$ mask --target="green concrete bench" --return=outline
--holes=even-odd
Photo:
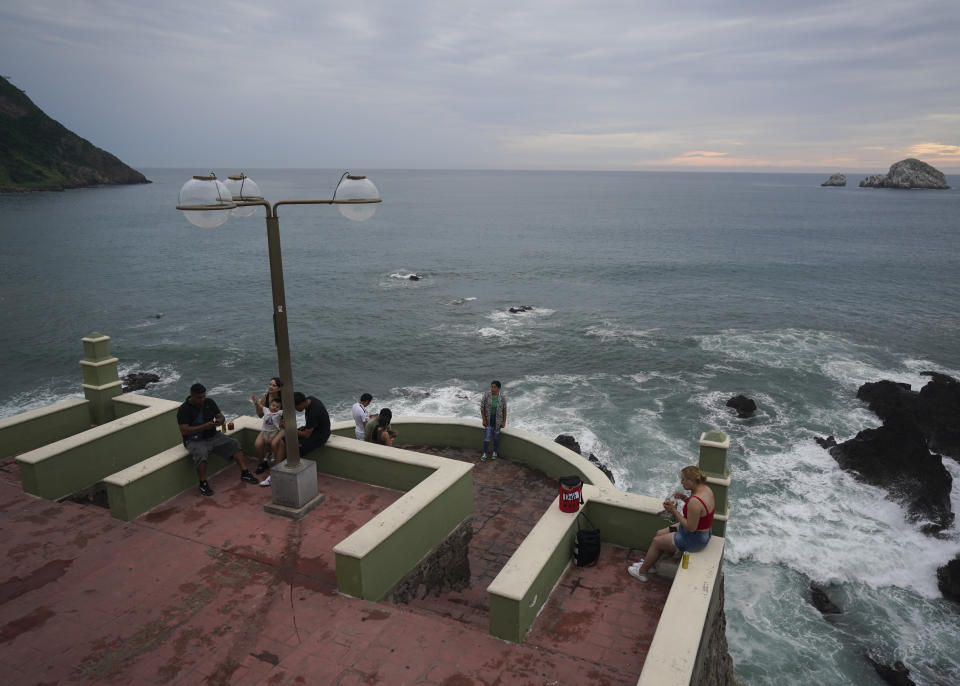
[[[373,601],[382,599],[471,515],[473,507],[473,465],[465,462],[369,443],[335,434],[322,448],[311,454],[316,460],[320,472],[404,491],[404,495],[334,547],[337,584],[340,593]]]
[[[197,474],[186,447],[181,444],[149,457],[129,467],[104,478],[111,515],[125,521],[130,521],[164,502],[197,485]],[[251,417],[240,417],[234,421],[235,428],[227,433],[239,439],[248,455],[261,424],[261,420]],[[207,475],[211,476],[233,464],[233,460],[211,453],[208,459]]]
[[[490,634],[506,640],[520,643],[572,560],[572,544],[578,529],[577,518],[581,527],[590,528],[590,523],[601,530],[601,539],[606,542],[629,541],[629,547],[645,547],[665,521],[658,516],[663,504],[654,498],[621,492],[611,487],[598,487],[584,484],[583,489],[584,511],[591,523],[578,514],[564,513],[559,508],[558,499],[554,500],[487,589],[490,606]],[[607,510],[599,509],[606,504]]]
[[[17,456],[23,491],[48,499],[56,500],[91,486],[114,473],[181,442],[175,416],[180,403],[147,396],[128,394],[112,399],[118,410],[118,418],[106,423],[66,437]]]
[[[71,398],[48,406],[0,419],[0,459],[24,453],[77,434],[90,428],[91,424],[89,401],[83,398]]]

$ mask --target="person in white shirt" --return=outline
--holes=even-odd
[[[370,414],[368,408],[373,398],[371,394],[367,393],[363,393],[358,402],[352,406],[352,415],[355,422],[355,437],[361,441],[365,441],[365,427],[370,418]]]

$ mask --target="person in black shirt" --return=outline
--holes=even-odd
[[[294,392],[294,402],[296,411],[305,413],[305,424],[297,430],[300,453],[302,457],[325,444],[331,434],[331,424],[328,412],[320,400],[312,396],[306,396],[302,393]],[[278,443],[275,451],[278,462],[285,459],[285,431],[281,433],[282,439]]]
[[[217,405],[212,399],[206,397],[206,389],[201,383],[194,383],[190,389],[190,394],[177,411],[177,420],[184,444],[191,456],[198,475],[200,493],[206,496],[212,496],[213,492],[206,479],[207,458],[211,451],[234,460],[241,470],[241,480],[248,483],[258,483],[258,479],[249,472],[239,441],[217,431],[217,426],[223,423],[224,418]]]

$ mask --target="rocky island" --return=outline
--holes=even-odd
[[[842,187],[846,186],[847,181],[845,175],[841,173],[837,173],[832,175],[820,186],[829,187],[833,186]]]
[[[932,166],[915,158],[908,158],[893,164],[886,175],[873,175],[864,179],[859,183],[859,187],[906,189],[949,189],[944,174]]]
[[[4,78],[0,76],[0,191],[55,190],[105,185],[150,183],[144,175],[128,166],[111,154],[93,145],[48,116],[29,99],[25,93]]]

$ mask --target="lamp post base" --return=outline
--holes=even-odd
[[[325,495],[318,493],[316,462],[301,459],[300,463],[292,469],[287,467],[285,462],[275,465],[271,470],[271,482],[272,502],[264,505],[264,512],[299,520],[314,508],[324,502]]]

